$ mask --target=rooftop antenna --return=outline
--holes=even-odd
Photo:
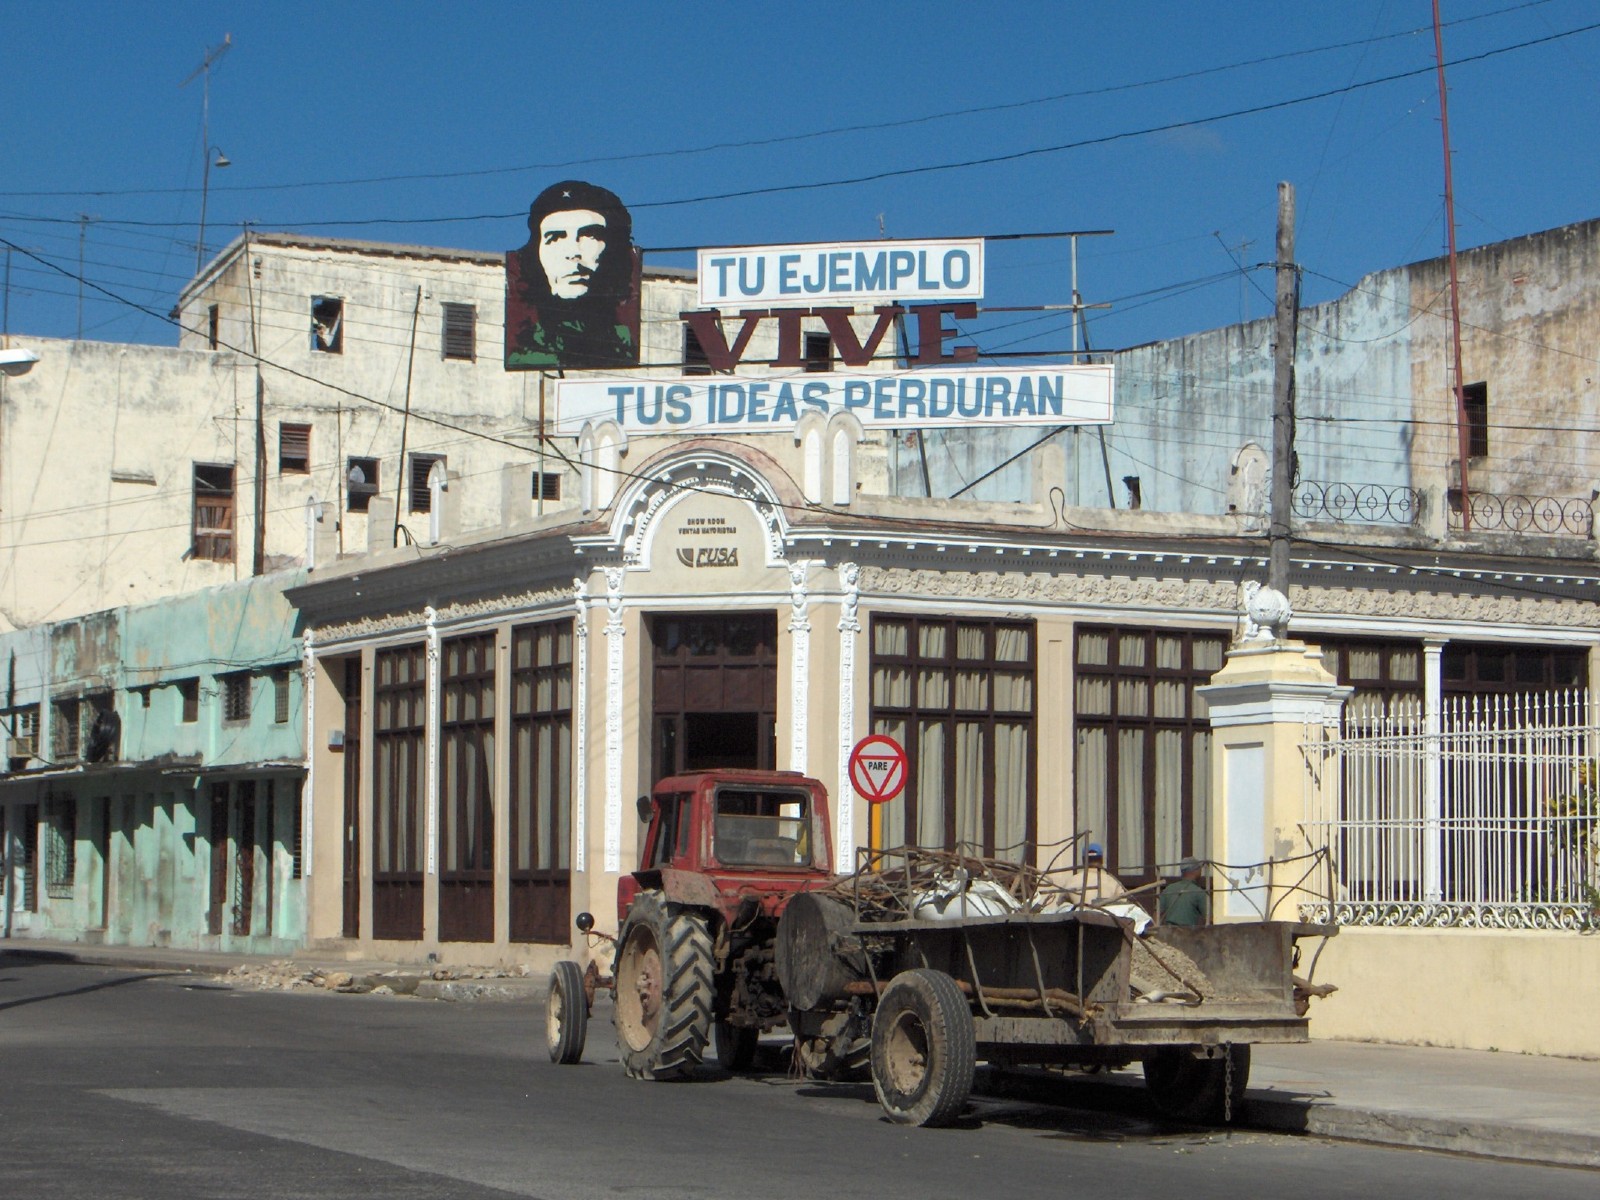
[[[209,87],[212,70],[231,47],[231,33],[226,33],[223,42],[208,49],[204,61],[178,86],[185,87],[197,77],[203,77],[202,134],[203,148],[203,170],[202,203],[196,252],[196,275],[203,265],[209,174],[214,149],[209,138]],[[224,154],[217,150],[217,165],[221,167],[230,165]]]

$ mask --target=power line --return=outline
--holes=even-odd
[[[1277,111],[1434,73],[1436,64],[1295,97],[1083,139],[974,158],[878,171],[865,174],[810,182],[768,185],[671,199],[638,201],[628,205],[631,211],[677,207],[770,195],[801,193],[1017,161]],[[510,220],[525,215],[521,211],[423,217],[391,217],[268,223],[282,229],[339,228],[460,223]],[[1485,61],[1514,52],[1565,40],[1600,28],[1600,22],[1454,59],[1445,65],[1457,67]],[[142,228],[190,228],[194,222],[161,222],[120,218],[108,224]],[[35,215],[5,214],[9,219],[45,223],[60,223],[68,219]]]

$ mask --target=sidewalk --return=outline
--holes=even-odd
[[[1449,1049],[1322,1041],[1304,1045],[1255,1047],[1247,1102],[1236,1123],[1248,1127],[1534,1162],[1600,1168],[1600,1062]],[[8,957],[36,956],[110,967],[223,975],[238,966],[259,966],[275,960],[252,956],[137,947],[97,946],[19,939],[0,942],[0,968]],[[546,980],[534,976],[436,980],[427,967],[350,960],[306,952],[291,957],[296,968],[363,975],[396,975],[415,984],[414,994],[423,999],[543,1002]],[[1053,1101],[1092,1108],[1105,1102],[1105,1088],[1138,1088],[1137,1071],[1110,1076],[1085,1076],[1053,1084],[1048,1090]]]

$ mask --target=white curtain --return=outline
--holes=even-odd
[[[1028,725],[1021,723],[997,723],[995,727],[995,846],[997,856],[1020,862],[1025,856],[1024,842],[1027,830],[1028,767],[1031,759],[1031,742]]]

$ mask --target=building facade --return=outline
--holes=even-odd
[[[0,776],[0,889],[7,936],[281,954],[303,944],[305,928],[301,859],[304,714],[300,646],[283,589],[302,575],[270,575],[152,604],[109,610],[0,636],[0,651],[9,661],[7,772]]]
[[[842,411],[764,430],[674,435],[600,419],[554,433],[554,376],[502,370],[493,325],[474,326],[474,358],[464,360],[463,305],[490,319],[505,283],[500,257],[266,236],[232,248],[183,295],[181,362],[256,449],[234,457],[236,515],[267,480],[265,566],[292,560],[304,570],[287,592],[304,646],[303,938],[365,955],[544,964],[584,949],[571,920],[583,908],[608,924],[619,878],[638,856],[634,799],[667,773],[715,765],[805,770],[830,785],[839,870],[851,869],[857,847],[919,842],[1044,863],[1078,835],[1105,842],[1108,862],[1130,884],[1167,879],[1183,856],[1215,857],[1219,819],[1204,687],[1225,662],[1243,622],[1243,596],[1265,577],[1272,345],[1265,321],[1118,352],[1113,422],[1038,430],[875,428]],[[1600,645],[1592,500],[1597,474],[1590,353],[1600,222],[1587,222],[1463,254],[1467,459],[1462,472],[1439,261],[1382,271],[1299,319],[1292,635],[1319,648],[1356,724],[1462,697],[1590,686]],[[694,306],[690,280],[646,272],[640,367],[617,380],[682,379],[707,369],[677,314]],[[199,569],[223,448],[174,459],[181,571]],[[901,799],[870,808],[848,786],[848,751],[867,733],[890,734],[907,749],[912,782]],[[1366,981],[1366,1013],[1403,977],[1408,946],[1350,931],[1328,953]],[[726,376],[799,377],[834,364],[828,348],[802,368],[774,368],[771,329]],[[1600,992],[1600,960],[1556,932],[1540,952],[1574,962],[1578,994]],[[102,585],[46,576],[56,609]],[[240,548],[257,534],[235,520],[236,558],[216,570],[248,574]],[[63,390],[43,355],[26,387]],[[1354,1020],[1336,1028],[1352,1036],[1384,1036]],[[186,587],[175,566],[154,587]],[[258,394],[288,422],[257,415]],[[858,313],[858,344],[876,319]]]

